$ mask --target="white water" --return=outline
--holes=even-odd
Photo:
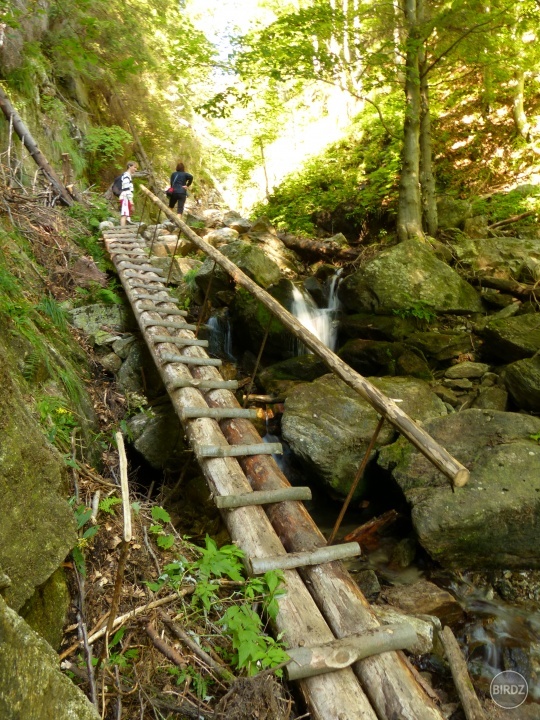
[[[340,272],[339,270],[331,279],[328,296],[328,304],[326,308],[319,308],[307,292],[303,292],[294,285],[293,290],[293,300],[291,312],[306,329],[310,331],[331,350],[335,349],[337,337],[337,324],[336,317],[339,306],[339,300],[337,294]],[[299,346],[298,353],[303,355],[306,351],[303,346]]]

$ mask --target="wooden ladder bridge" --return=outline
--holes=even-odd
[[[443,720],[442,714],[424,688],[421,679],[400,650],[410,645],[412,632],[409,626],[380,626],[369,605],[340,560],[360,553],[357,543],[329,546],[300,500],[309,499],[309,488],[292,488],[271,455],[281,452],[280,444],[264,443],[252,423],[257,411],[241,408],[234,394],[238,382],[223,379],[219,372],[220,360],[207,355],[208,341],[196,338],[198,327],[182,320],[188,313],[177,307],[178,301],[168,292],[166,272],[149,264],[152,250],[138,233],[138,226],[103,230],[103,237],[146,342],[209,487],[234,542],[245,552],[247,571],[255,575],[273,568],[283,568],[287,593],[280,599],[275,631],[282,634],[292,660],[287,669],[290,680],[297,680],[313,720]],[[287,328],[326,363],[328,367],[364,397],[443,472],[457,488],[467,483],[468,472],[395,404],[328,349],[278,303],[217,250],[200,238],[143,185],[140,190],[179,228],[179,232],[228,272],[236,283],[253,293]]]

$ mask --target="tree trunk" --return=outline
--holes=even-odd
[[[4,113],[8,121],[11,121],[17,134],[38,166],[40,167],[44,174],[60,197],[63,203],[69,206],[73,205],[74,200],[62,183],[59,177],[54,170],[38,147],[36,143],[22,119],[14,108],[5,92],[0,87],[0,107]]]
[[[401,241],[411,237],[423,238],[422,227],[422,215],[419,180],[419,165],[420,153],[419,136],[421,103],[420,98],[417,5],[416,0],[406,0],[405,10],[408,33],[406,44],[405,87],[406,104],[405,109],[404,136],[402,155],[402,164],[399,191],[397,228],[398,236]]]
[[[427,67],[427,55],[424,41],[420,50],[420,99],[421,105],[420,128],[420,176],[421,194],[424,228],[430,236],[434,237],[438,229],[435,178],[433,170],[432,153],[431,128],[429,97],[429,89]],[[424,22],[424,0],[417,0],[418,6],[418,16],[419,22]]]

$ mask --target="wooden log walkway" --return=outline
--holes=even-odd
[[[146,342],[213,496],[217,498],[234,498],[229,507],[220,510],[232,539],[245,553],[247,571],[255,566],[296,568],[284,570],[287,593],[279,599],[279,611],[275,629],[290,649],[331,647],[334,653],[336,641],[378,628],[379,624],[354,581],[337,558],[348,555],[355,548],[337,546],[325,548],[336,553],[320,553],[327,544],[300,501],[288,499],[257,505],[237,505],[238,497],[260,491],[287,490],[290,486],[271,455],[266,453],[261,438],[215,366],[208,364],[209,357],[192,329],[177,327],[175,302],[164,284],[151,277],[143,281],[132,275],[121,256],[130,247],[130,258],[148,259],[149,252],[133,227],[103,231],[103,236]],[[303,677],[297,681],[313,720],[442,720],[442,714],[425,692],[403,653],[393,650],[356,660],[360,655],[350,652],[350,664],[346,667],[338,663],[323,674]],[[171,322],[166,328],[153,322],[167,318],[169,309]],[[396,641],[392,648],[405,647]]]

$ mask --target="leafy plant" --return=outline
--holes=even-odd
[[[37,402],[37,407],[40,417],[40,421],[46,432],[49,442],[57,445],[60,449],[65,451],[70,445],[72,432],[78,425],[73,412],[66,408],[64,399],[52,396],[45,396]]]
[[[422,324],[430,325],[435,320],[437,316],[433,309],[423,302],[421,301],[417,301],[405,308],[396,309],[392,312],[403,319],[414,318]]]
[[[99,505],[99,509],[104,512],[111,515],[115,515],[114,506],[122,503],[122,501],[119,497],[111,496],[100,501]]]
[[[122,128],[116,125],[104,126],[90,128],[87,133],[84,141],[86,150],[95,156],[94,161],[95,166],[99,167],[123,157],[126,147],[131,144],[133,140],[131,135]]]
[[[170,523],[171,519],[169,513],[159,506],[154,506],[151,512],[154,524],[150,526],[149,531],[152,534],[156,536],[156,544],[163,550],[169,550],[174,544],[175,539],[174,535],[165,533],[164,523]]]

